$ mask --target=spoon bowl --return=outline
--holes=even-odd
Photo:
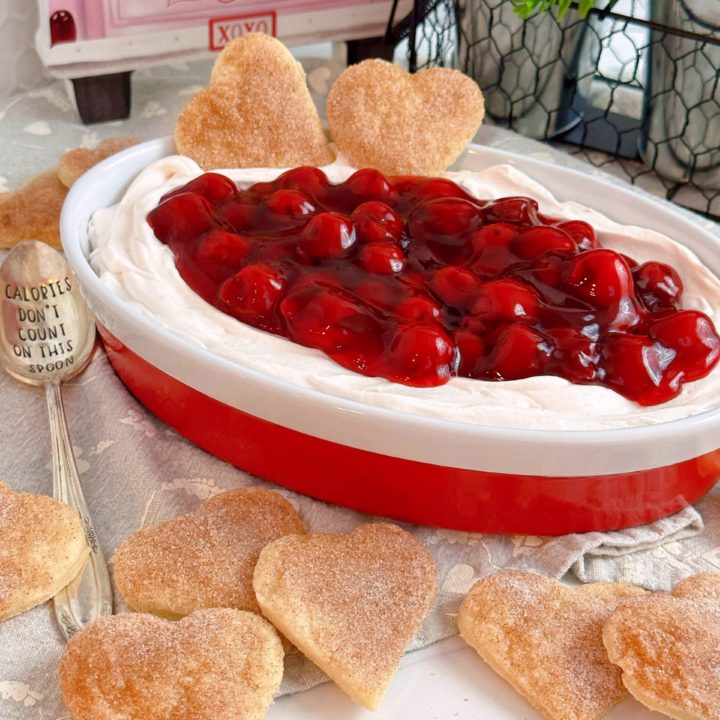
[[[0,362],[11,375],[22,381],[37,385],[67,380],[81,372],[91,357],[95,339],[95,325],[71,269],[63,256],[45,243],[29,240],[19,244],[10,252],[0,268],[0,281],[2,285],[0,335]]]
[[[112,597],[109,577],[82,491],[62,405],[60,384],[81,372],[89,362],[95,345],[95,323],[82,295],[74,273],[62,255],[44,243],[34,240],[27,240],[15,246],[0,266],[0,363],[10,375],[28,384],[44,387],[49,411],[53,458],[53,495],[75,509],[82,520],[90,553],[89,560],[75,580],[54,598],[55,613],[62,632],[66,638],[96,618],[112,612]]]

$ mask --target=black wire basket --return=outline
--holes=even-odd
[[[433,65],[457,66],[477,80],[486,97],[486,120],[535,138],[561,145],[596,165],[714,219],[720,219],[720,0],[620,0],[614,12],[593,11],[584,19],[579,18],[575,4],[561,21],[550,11],[524,21],[514,13],[511,0],[416,0],[411,14],[396,23],[392,18],[388,33],[394,41],[406,40],[408,64],[412,71]]]

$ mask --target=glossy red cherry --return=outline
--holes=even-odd
[[[281,188],[296,189],[301,191],[306,195],[312,198],[316,199],[321,196],[327,188],[329,183],[327,177],[323,171],[316,167],[306,166],[291,169],[280,175],[274,183],[274,187]]]
[[[536,200],[526,197],[519,196],[502,198],[491,202],[484,206],[483,213],[486,222],[490,223],[495,222],[506,222],[523,225],[530,225],[535,224],[539,207]]]
[[[596,249],[583,252],[576,256],[570,267],[568,278],[568,284],[578,297],[600,308],[608,308],[634,295],[631,271],[626,261],[617,253],[608,249]]]
[[[454,266],[449,266],[440,269],[429,279],[429,286],[433,293],[437,297],[446,305],[453,308],[466,310],[476,301],[480,281],[476,275],[465,268]]]
[[[577,251],[577,246],[574,240],[562,230],[556,228],[544,226],[534,226],[521,231],[512,244],[512,251],[519,257],[525,259],[534,259],[547,252],[554,252],[573,256]]]
[[[494,346],[487,359],[486,368],[486,376],[493,379],[502,380],[513,380],[543,374],[546,365],[552,353],[553,348],[547,337],[527,324],[519,322],[514,322],[503,327],[496,336]]]
[[[396,242],[400,239],[404,226],[402,217],[386,204],[378,201],[368,201],[356,207],[351,216],[359,242],[380,242],[387,241]]]
[[[195,259],[197,263],[205,272],[218,281],[236,272],[251,253],[252,247],[250,239],[219,228],[215,228],[207,233],[200,242],[195,253]]]
[[[338,213],[325,212],[314,215],[305,227],[302,233],[300,248],[313,259],[320,259],[335,258],[345,255],[354,244],[356,240],[354,228],[349,219]]]
[[[683,284],[678,274],[672,267],[660,262],[650,261],[636,267],[632,271],[638,292],[645,306],[651,311],[663,309],[674,309],[681,298],[683,291]]]
[[[676,396],[680,391],[680,378],[672,363],[676,356],[675,351],[646,336],[623,333],[610,333],[602,344],[604,383],[626,397],[643,405],[651,405],[666,401]]]
[[[258,214],[255,206],[243,199],[231,200],[218,210],[218,214],[222,218],[223,222],[237,232],[249,231],[253,228],[255,219]]]
[[[483,250],[489,246],[501,246],[509,248],[511,244],[518,234],[518,227],[510,223],[498,222],[481,227],[472,235],[470,240],[474,249],[479,251]]]
[[[403,268],[406,261],[406,257],[404,251],[397,245],[391,242],[373,242],[363,245],[360,249],[358,255],[358,262],[363,269],[369,272],[379,274],[386,274],[399,273]]]
[[[252,247],[251,242],[248,238],[216,227],[205,235],[199,245],[196,254],[199,259],[215,262],[231,267],[238,266],[249,256]]]
[[[229,313],[242,320],[265,329],[275,329],[277,324],[272,316],[272,312],[285,290],[286,283],[279,271],[264,264],[252,264],[243,268],[220,286],[218,297]]]
[[[299,288],[293,287],[280,302],[279,310],[287,328],[289,337],[300,344],[321,349],[345,366],[361,372],[367,370],[372,359],[382,353],[381,326],[364,304],[359,303],[342,290],[312,286],[306,286]]]
[[[458,264],[468,259],[472,253],[472,248],[467,239],[480,226],[482,219],[479,208],[471,202],[457,198],[445,198],[418,204],[408,218],[408,232],[414,242],[424,247],[429,252],[433,262],[444,264]]]
[[[592,226],[587,222],[576,220],[557,222],[556,227],[564,232],[573,239],[578,249],[582,251],[596,248],[598,245],[596,235]]]
[[[599,379],[601,356],[597,342],[590,338],[579,330],[571,327],[561,327],[547,330],[546,333],[552,342],[554,348],[551,358],[548,363],[548,369],[555,374],[577,383],[587,383],[594,382]]]
[[[567,261],[565,258],[551,254],[545,254],[536,259],[530,266],[529,271],[534,280],[535,286],[540,283],[554,289],[560,285],[563,275],[563,269]]]
[[[648,315],[636,300],[634,295],[620,301],[617,305],[613,306],[604,310],[600,310],[594,317],[600,321],[606,332],[628,331],[644,333],[648,322]]]
[[[607,332],[640,330],[645,321],[645,313],[637,300],[631,269],[623,256],[611,250],[601,248],[583,252],[575,256],[570,262],[567,278],[567,285],[574,296],[591,306],[597,319]]]
[[[678,354],[674,366],[684,374],[684,380],[694,380],[704,376],[711,370],[720,355],[720,340],[711,320],[704,313],[693,310],[683,310],[670,313],[656,320],[650,324],[648,333],[650,337]]]
[[[352,174],[343,184],[344,192],[351,194],[354,199],[354,205],[363,202],[372,200],[384,202],[392,201],[393,190],[391,182],[381,173],[374,169],[367,168],[361,169]]]
[[[369,311],[360,310],[356,309],[355,314],[347,316],[335,326],[329,329],[325,340],[331,347],[326,351],[336,362],[356,372],[375,375],[383,373],[379,364],[379,358],[383,357],[384,351],[382,342],[383,330],[382,323]]]
[[[454,337],[459,356],[458,375],[465,377],[482,377],[482,365],[486,348],[485,343],[480,334],[464,329],[460,329],[455,332]]]
[[[235,196],[237,192],[237,188],[234,182],[224,175],[217,173],[209,172],[201,175],[179,188],[165,195],[161,201],[182,193],[193,192],[203,196],[213,204],[222,204]]]
[[[406,210],[418,203],[428,200],[453,197],[466,199],[478,205],[483,205],[484,203],[471,196],[458,185],[449,179],[441,178],[408,177],[404,178],[394,178],[395,184],[395,191],[398,197],[398,203]]]
[[[318,286],[314,284],[297,284],[290,289],[280,303],[279,310],[286,323],[290,336],[305,345],[315,346],[313,338],[325,335],[328,328],[338,324],[342,319],[357,314],[357,309],[344,290]]]
[[[509,223],[494,223],[482,227],[471,235],[470,242],[474,250],[474,254],[469,262],[470,267],[474,273],[481,277],[489,278],[497,275],[519,259],[511,251],[512,244],[518,233],[518,227]]]
[[[477,206],[466,200],[458,198],[444,198],[425,202],[415,208],[409,218],[408,227],[411,237],[418,239],[429,240],[435,242],[449,241],[453,245],[457,244],[460,237],[469,235],[479,227],[482,221],[481,211]]]
[[[410,323],[425,324],[436,322],[441,318],[442,313],[440,305],[429,297],[420,295],[415,295],[403,301],[396,306],[397,314],[401,321],[406,321]]]
[[[388,348],[388,358],[391,364],[393,379],[410,385],[421,386],[431,386],[448,380],[454,372],[456,352],[455,345],[445,331],[438,325],[401,325]]]
[[[525,320],[532,319],[537,315],[540,303],[540,299],[535,290],[521,280],[509,278],[488,281],[480,284],[470,311],[471,315],[487,323],[504,322],[516,320]]]
[[[265,202],[268,212],[283,219],[292,220],[300,220],[305,219],[316,210],[315,206],[307,195],[302,191],[295,189],[281,188],[268,196]]]
[[[175,195],[164,201],[147,215],[147,221],[158,239],[165,243],[179,242],[184,243],[201,235],[217,225],[217,221],[212,207],[208,200],[197,193],[190,192]]]

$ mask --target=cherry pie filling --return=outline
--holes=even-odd
[[[680,307],[684,284],[673,267],[654,261],[642,263],[599,245],[592,227],[587,222],[547,217],[530,197],[507,197],[492,201],[477,200],[447,178],[387,177],[372,169],[359,170],[343,183],[331,184],[321,169],[302,167],[242,190],[222,174],[207,173],[164,196],[147,219],[158,239],[170,247],[183,280],[208,303],[247,324],[324,352],[340,365],[359,373],[418,387],[438,386],[455,376],[499,381],[554,374],[575,383],[604,385],[643,405],[661,404],[679,394],[682,384],[705,376],[720,358],[720,339],[708,315]]]

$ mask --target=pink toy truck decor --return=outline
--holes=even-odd
[[[38,0],[40,23],[36,39],[37,51],[53,76],[73,79],[78,107],[83,121],[89,122],[127,117],[130,109],[130,72],[138,67],[199,57],[221,49],[233,39],[246,32],[259,31],[278,37],[290,47],[317,42],[352,41],[383,36],[392,6],[392,0],[274,0],[267,2],[240,0]],[[399,12],[409,11],[412,0],[401,0]]]

